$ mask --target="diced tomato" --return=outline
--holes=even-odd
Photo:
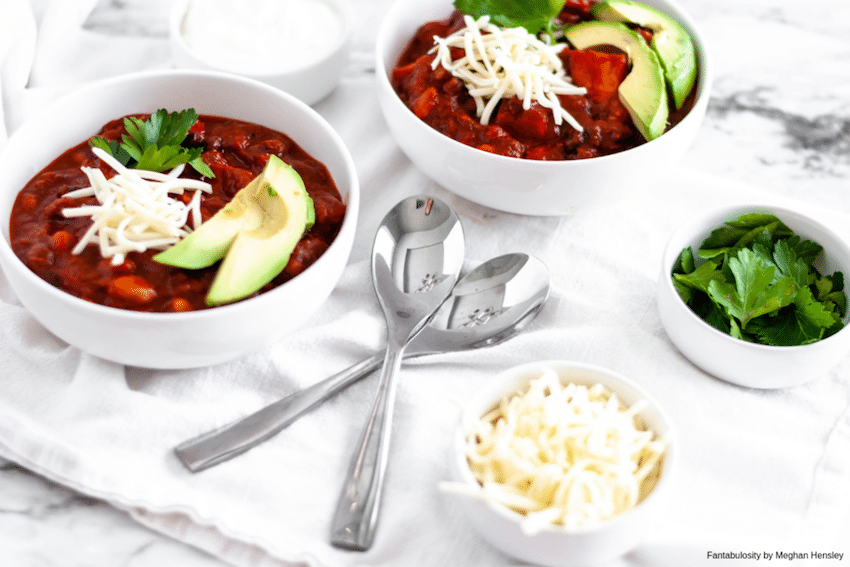
[[[559,134],[559,129],[554,121],[554,116],[550,110],[535,102],[531,104],[528,110],[524,109],[521,101],[515,96],[501,102],[496,118],[495,123],[509,131],[514,137],[526,139],[543,140],[548,140],[557,138]]]
[[[429,116],[437,104],[437,98],[438,94],[435,87],[432,86],[427,88],[424,92],[413,101],[411,107],[416,116],[423,119]]]
[[[400,82],[406,79],[410,74],[413,70],[415,65],[413,62],[409,64],[397,67],[392,71],[391,78],[392,82]]]
[[[575,85],[587,88],[590,98],[607,99],[615,96],[620,85],[629,72],[628,58],[625,54],[600,52],[592,50],[572,50],[568,52],[569,73]]]

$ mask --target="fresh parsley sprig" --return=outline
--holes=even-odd
[[[122,142],[110,141],[98,136],[93,137],[89,142],[92,146],[100,148],[109,153],[125,166],[151,171],[166,171],[186,162],[203,176],[210,178],[216,177],[201,157],[202,148],[189,148],[181,146],[190,128],[198,121],[198,114],[191,108],[178,112],[168,113],[166,109],[159,109],[146,120],[135,117],[128,117],[123,120],[127,134],[122,135]]]
[[[714,230],[698,249],[697,256],[705,261],[698,266],[691,247],[684,249],[672,271],[673,282],[681,297],[697,315],[720,330],[742,340],[770,345],[785,346],[808,344],[834,334],[844,326],[842,319],[847,307],[842,272],[826,275],[820,274],[813,264],[822,249],[820,245],[797,235],[775,216],[770,214],[748,214]]]
[[[483,16],[489,16],[492,23],[510,28],[523,27],[535,36],[543,30],[551,36],[555,30],[555,20],[563,8],[566,0],[455,0],[453,4],[461,13],[470,15],[476,18]]]

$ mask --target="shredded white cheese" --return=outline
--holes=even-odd
[[[441,483],[441,489],[465,494],[501,504],[525,516],[520,527],[530,535],[554,524],[570,527],[605,521],[633,507],[647,495],[657,480],[659,462],[667,444],[642,425],[636,416],[645,404],[639,403],[627,409],[614,394],[600,384],[590,387],[571,383],[563,385],[554,370],[548,369],[532,381],[527,392],[505,400],[492,412],[467,424],[467,461],[480,487],[471,492],[461,483]]]
[[[551,110],[556,124],[560,125],[565,120],[578,131],[582,131],[582,127],[561,105],[557,95],[586,95],[586,89],[572,84],[564,69],[559,53],[565,47],[564,43],[552,45],[545,43],[523,28],[501,28],[489,22],[489,15],[476,19],[465,14],[464,19],[466,26],[445,38],[434,36],[435,47],[430,52],[437,52],[431,69],[441,65],[454,76],[463,80],[468,91],[476,103],[478,116],[481,124],[488,124],[492,113],[501,99],[516,96],[523,102],[523,109],[528,110],[533,101]],[[464,57],[452,61],[451,50],[452,46],[464,49]]]
[[[124,262],[127,253],[131,251],[143,252],[148,249],[164,249],[174,244],[190,232],[188,224],[190,214],[194,229],[201,224],[200,200],[201,192],[211,192],[211,185],[203,181],[179,178],[185,165],[180,165],[167,173],[126,168],[110,155],[99,148],[93,148],[94,153],[118,174],[108,180],[99,168],[82,167],[90,183],[89,187],[68,192],[64,196],[70,198],[94,196],[99,204],[62,209],[62,213],[66,218],[88,216],[93,220],[92,225],[72,250],[73,254],[80,254],[89,243],[98,243],[103,258],[111,258],[112,265],[118,265]],[[170,196],[183,194],[185,190],[196,190],[189,204]]]

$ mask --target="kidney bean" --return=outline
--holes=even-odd
[[[125,300],[137,305],[141,305],[146,304],[152,301],[157,297],[157,293],[152,284],[140,276],[132,275],[125,275],[118,277],[111,281],[108,287],[108,294],[113,297]]]

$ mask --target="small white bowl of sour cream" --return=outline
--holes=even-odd
[[[171,51],[174,63],[178,68],[223,71],[259,80],[282,90],[311,105],[325,98],[337,87],[348,60],[353,27],[352,10],[348,0],[174,0],[169,25]]]

